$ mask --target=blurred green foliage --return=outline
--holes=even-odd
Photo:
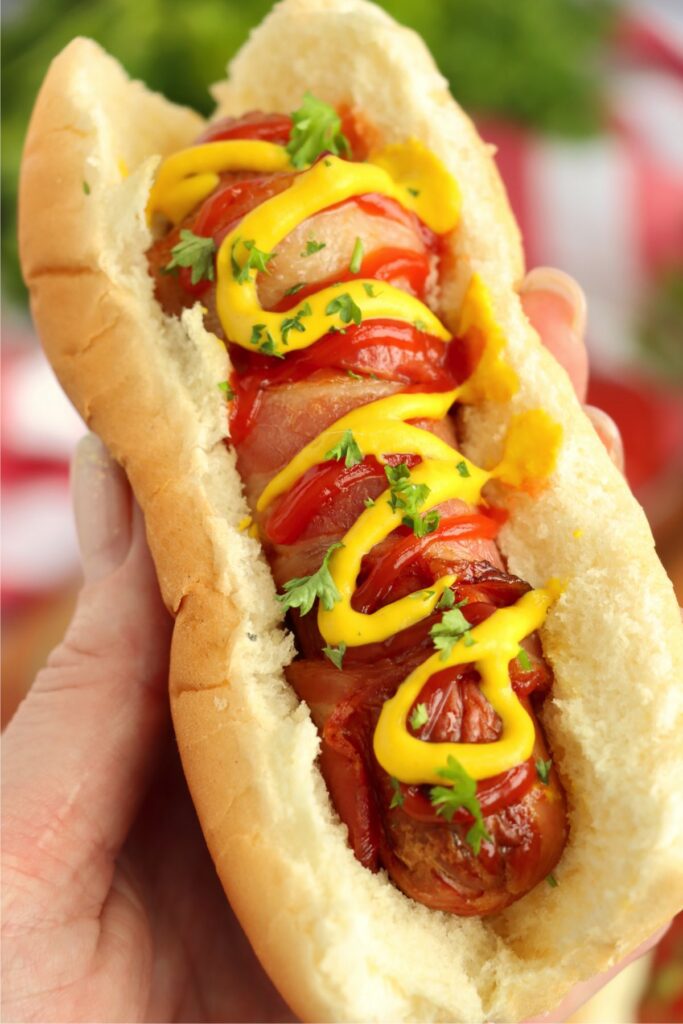
[[[683,264],[667,269],[653,284],[649,298],[642,311],[639,338],[644,359],[650,367],[670,384],[683,384],[683,346],[681,342],[681,331],[683,323]]]
[[[3,101],[2,138],[4,157],[2,172],[2,263],[5,298],[24,301],[16,250],[16,183],[23,139],[35,95],[51,58],[75,35],[91,36],[121,60],[131,74],[172,99],[209,114],[211,104],[206,85],[223,77],[226,62],[273,4],[270,0],[37,0],[24,0],[4,15],[2,78]],[[600,126],[599,55],[614,13],[614,0],[382,0],[381,4],[400,21],[415,28],[424,37],[462,105],[473,112],[499,115],[552,132],[573,135],[590,133]]]

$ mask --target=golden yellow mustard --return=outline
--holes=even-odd
[[[299,223],[332,205],[360,194],[376,193],[396,199],[441,235],[457,226],[459,195],[456,183],[437,158],[415,140],[388,147],[363,164],[327,156],[296,176],[289,188],[258,206],[224,239],[217,256],[217,309],[227,338],[246,349],[269,337],[273,355],[308,347],[332,329],[348,327],[334,301],[347,295],[365,319],[390,318],[419,324],[422,329],[448,343],[452,335],[427,306],[414,297],[383,282],[356,280],[322,289],[284,314],[262,310],[257,296],[257,270],[244,268],[251,246],[269,254]],[[382,709],[374,737],[374,751],[383,769],[404,783],[444,783],[438,772],[453,755],[475,780],[496,776],[530,757],[535,739],[533,722],[512,689],[507,666],[524,638],[540,626],[559,588],[553,583],[524,595],[513,607],[499,609],[455,644],[445,659],[438,653],[427,659],[406,679]],[[494,478],[517,488],[550,475],[561,443],[561,430],[543,410],[534,410],[512,420],[502,461],[490,471],[482,470],[432,433],[407,421],[442,419],[455,401],[506,400],[517,387],[514,374],[501,358],[504,340],[483,281],[474,275],[461,309],[459,334],[479,333],[483,351],[475,373],[460,387],[444,393],[394,395],[354,410],[323,431],[271,480],[256,503],[261,512],[305,474],[350,430],[364,455],[374,455],[381,461],[391,452],[418,454],[422,461],[410,472],[411,483],[427,485],[430,491],[421,513],[455,497],[473,505],[482,500],[482,488]],[[393,602],[368,615],[352,609],[352,599],[363,556],[401,524],[402,510],[392,508],[387,490],[353,523],[327,565],[342,599],[329,610],[319,606],[318,625],[326,643],[350,647],[382,641],[429,616],[456,577],[445,575],[429,588]],[[221,172],[240,170],[271,172],[292,170],[286,149],[271,143],[249,140],[228,140],[199,145],[171,156],[161,167],[147,207],[150,220],[158,213],[176,224],[215,189]],[[503,722],[500,740],[484,744],[424,742],[408,731],[407,720],[412,704],[432,673],[462,663],[472,663],[481,675],[482,691]],[[284,331],[285,321],[299,317],[304,331]]]

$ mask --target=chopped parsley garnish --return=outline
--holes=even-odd
[[[418,318],[413,321],[413,324],[417,330],[424,331],[427,329],[427,323],[423,320]]]
[[[359,272],[361,267],[364,252],[363,245],[361,238],[357,236],[354,246],[349,267],[349,271],[355,274]]]
[[[227,400],[230,401],[234,399],[235,393],[229,381],[225,380],[218,383],[218,387],[225,395]]]
[[[191,282],[194,286],[203,279],[213,281],[215,276],[214,263],[214,255],[216,251],[216,246],[213,238],[195,235],[192,231],[185,229],[180,229],[180,240],[171,250],[171,260],[163,269],[165,273],[170,273],[177,268],[184,267],[191,267]]]
[[[363,287],[366,293],[370,297],[377,297],[377,293],[374,290],[374,286],[367,282],[363,282]]]
[[[351,370],[347,370],[347,374],[351,379],[358,380],[363,380],[364,378],[360,375]]]
[[[455,643],[462,638],[466,646],[472,646],[475,642],[471,636],[471,625],[460,610],[467,600],[459,602],[450,610],[445,612],[440,622],[435,624],[430,630],[430,634],[437,649],[441,651],[441,660],[445,661],[449,656]]]
[[[455,596],[453,592],[450,588],[446,588],[442,593],[436,607],[437,610],[446,610],[454,607],[455,603]]]
[[[307,301],[297,313],[294,317],[285,318],[281,326],[281,334],[283,345],[288,345],[288,336],[291,330],[303,333],[306,329],[305,325],[301,323],[302,318],[312,314],[312,310],[310,305]]]
[[[437,510],[433,509],[420,515],[407,515],[403,517],[402,523],[412,529],[416,537],[421,538],[435,531],[438,527],[441,518],[440,514]]]
[[[346,651],[347,646],[342,640],[338,647],[330,646],[326,646],[323,648],[323,652],[336,668],[340,670],[342,669],[343,658]]]
[[[452,782],[452,786],[433,786],[430,791],[430,799],[438,814],[443,815],[448,821],[452,821],[456,811],[462,807],[474,817],[475,821],[467,833],[466,840],[476,856],[479,854],[482,840],[493,841],[486,829],[479,801],[476,796],[477,783],[454,757],[448,756],[447,767],[438,771],[437,774],[446,780]]]
[[[265,331],[265,335],[272,341],[272,337],[268,331],[266,331],[266,324],[254,324],[252,327],[252,331],[250,339],[250,343],[254,345],[259,345],[261,342]]]
[[[403,805],[405,798],[400,788],[400,781],[394,777],[390,777],[390,782],[394,792],[390,804],[390,809],[394,809]]]
[[[370,508],[374,507],[376,503],[375,500],[367,496],[364,500],[364,504],[365,508]]]
[[[416,731],[422,727],[427,722],[429,717],[426,704],[424,703],[418,703],[415,707],[409,718],[409,722],[413,730]]]
[[[418,537],[423,537],[437,529],[440,519],[440,514],[435,509],[420,515],[419,510],[426,500],[430,492],[430,488],[425,484],[418,484],[410,483],[410,471],[406,463],[400,463],[394,467],[385,465],[385,474],[389,483],[391,495],[389,503],[393,511],[403,509],[405,513],[402,520],[403,524],[413,529],[414,534]]]
[[[284,292],[284,296],[291,296],[296,294],[306,286],[307,282],[300,282],[295,284],[289,288]]]
[[[460,476],[467,479],[471,475],[465,460],[461,460],[461,461],[457,463],[455,468]]]
[[[306,248],[300,254],[301,257],[308,257],[320,251],[326,247],[326,243],[322,242],[318,242],[310,238],[306,243]]]
[[[349,468],[362,462],[364,457],[360,448],[354,438],[351,430],[346,430],[343,435],[340,441],[329,450],[325,455],[325,460],[332,460],[339,461],[344,458],[346,468]]]
[[[548,885],[552,888],[558,887],[559,884],[553,873],[550,873],[546,878]]]
[[[276,356],[281,359],[285,357],[275,350],[275,342],[265,324],[254,324],[252,327],[252,333],[250,339],[251,344],[258,346],[260,352],[267,355]]]
[[[338,314],[342,323],[349,324],[353,321],[357,325],[361,324],[362,316],[362,312],[349,293],[343,293],[330,301],[327,306],[325,311],[326,315],[330,316]]]
[[[90,195],[91,191],[91,189],[89,183],[85,180],[83,180],[82,185],[84,194],[87,195],[85,196]]]
[[[301,169],[310,164],[322,153],[328,151],[338,156],[351,154],[348,141],[341,131],[341,119],[332,106],[318,99],[307,91],[304,95],[301,107],[292,114],[293,125],[286,148],[295,169]]]
[[[531,662],[527,651],[523,648],[521,646],[516,657],[519,664],[523,671],[527,672],[531,670]]]
[[[546,785],[548,784],[550,772],[552,767],[552,759],[545,761],[539,758],[535,763],[537,775],[541,782]]]
[[[407,187],[407,190],[412,196],[417,197],[420,195],[420,190],[412,187]]]
[[[385,465],[384,469],[391,493],[389,504],[394,511],[400,508],[404,509],[411,514],[416,513],[420,505],[424,503],[430,491],[427,485],[416,485],[410,483],[410,470],[406,462],[400,462],[395,466]]]
[[[234,279],[241,283],[246,282],[249,278],[250,269],[263,272],[268,272],[268,263],[273,259],[275,254],[266,252],[259,249],[255,244],[255,240],[246,240],[242,243],[248,254],[246,259],[242,266],[240,266],[234,254],[235,248],[239,243],[241,239],[237,238],[232,247],[231,259],[232,271]]]
[[[284,593],[276,596],[285,609],[294,607],[299,608],[302,615],[308,614],[317,598],[320,600],[325,610],[330,611],[341,598],[340,594],[328,568],[329,559],[334,551],[343,546],[341,542],[336,542],[329,547],[317,572],[305,577],[292,579],[286,582],[283,587]]]

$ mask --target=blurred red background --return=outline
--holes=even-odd
[[[678,0],[620,4],[617,19],[602,49],[602,130],[581,139],[546,134],[531,126],[485,112],[477,119],[483,136],[498,148],[497,160],[524,235],[528,265],[553,264],[574,275],[587,292],[589,307],[588,340],[593,370],[588,400],[614,416],[624,436],[627,476],[652,525],[659,552],[683,603],[683,94],[683,4]],[[79,579],[78,556],[68,494],[68,460],[83,426],[60,391],[20,306],[3,304],[2,447],[3,527],[2,608],[3,726],[9,718],[68,621]],[[648,1021],[683,1021],[683,927],[679,925],[661,945],[641,1014]],[[580,1019],[617,1020],[614,998]]]

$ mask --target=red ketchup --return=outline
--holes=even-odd
[[[477,783],[476,794],[483,815],[505,838],[488,841],[477,858],[456,842],[430,798],[430,785],[408,785],[390,779],[374,760],[372,737],[382,706],[411,669],[434,650],[428,630],[442,615],[439,611],[381,643],[348,648],[342,666],[330,665],[322,656],[323,643],[313,616],[295,619],[301,656],[286,672],[297,693],[308,702],[322,738],[321,767],[358,859],[373,870],[383,864],[399,887],[428,906],[465,914],[488,913],[501,908],[536,882],[536,875],[556,861],[565,828],[562,803],[542,805],[535,759],[546,750],[538,728],[533,756],[510,770]],[[480,355],[483,339],[473,334],[472,349],[459,342],[447,344],[412,324],[385,318],[352,324],[280,359],[228,343],[231,361],[230,443],[239,453],[258,418],[268,412],[262,400],[268,390],[315,378],[315,382],[338,384],[340,374],[395,382],[401,391],[450,391],[469,377]],[[368,614],[448,573],[454,576],[452,603],[473,627],[529,590],[529,585],[504,571],[493,543],[507,515],[490,508],[458,508],[454,501],[431,532],[419,538],[409,526],[401,526],[363,557],[352,602],[355,611]],[[260,526],[267,548],[298,554],[329,528],[339,536],[341,505],[354,516],[366,485],[373,495],[388,486],[384,465],[419,464],[419,455],[387,452],[382,459],[367,454],[356,466],[330,460],[309,468],[269,509]],[[213,194],[150,250],[149,260],[159,302],[173,314],[201,299],[210,310],[216,282],[205,279],[192,285],[190,268],[181,268],[175,278],[163,273],[183,228],[220,246],[229,232],[252,210],[289,187],[297,172],[225,174]],[[394,199],[367,193],[326,208],[354,205],[367,215],[401,223],[422,241],[420,250],[386,245],[363,254],[360,266],[299,287],[281,299],[274,312],[285,312],[328,285],[362,278],[406,288],[425,302],[432,268],[440,252],[441,239]],[[416,695],[406,728],[425,742],[493,743],[500,733],[500,719],[481,691],[475,665],[459,665],[435,672]],[[287,145],[293,121],[286,115],[251,112],[239,118],[225,118],[209,126],[195,144],[244,139]],[[526,707],[550,686],[552,678],[535,636],[524,640],[525,657],[512,659],[509,668],[513,688]],[[474,817],[461,806],[452,817],[451,830],[472,825]],[[356,158],[366,156],[367,145],[355,129],[350,136]],[[451,863],[454,883],[443,877],[439,864]],[[545,825],[539,828],[535,814],[544,806]],[[420,704],[419,726],[409,721]],[[217,325],[214,309],[206,317]],[[355,126],[349,114],[343,124]]]

